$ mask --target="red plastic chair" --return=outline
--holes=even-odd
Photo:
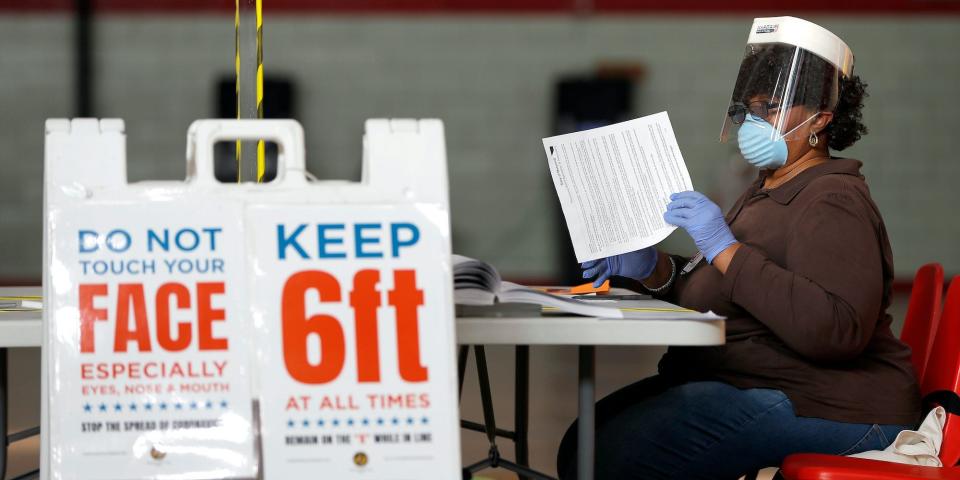
[[[944,275],[942,266],[938,263],[930,263],[920,267],[915,274],[904,325],[900,336],[901,340],[911,347],[911,360],[914,366],[918,382],[922,382],[928,356],[937,330],[940,317]]]
[[[916,479],[960,480],[960,468],[956,467],[960,459],[960,418],[960,370],[960,276],[955,276],[949,287],[937,334],[931,350],[921,388],[925,401],[944,406],[948,411],[943,440],[939,457],[946,467],[942,468],[910,466],[887,462],[819,454],[796,454],[787,457],[781,468],[781,475],[788,480],[893,480]]]

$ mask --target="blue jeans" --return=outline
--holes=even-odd
[[[916,427],[912,425],[854,424],[795,415],[792,404],[782,391],[767,389],[740,389],[721,382],[711,381],[671,384],[657,375],[626,387],[597,402],[596,478],[600,480],[655,479],[733,479],[768,466],[778,466],[788,454],[804,452],[844,455],[887,447],[901,430]],[[558,474],[562,480],[576,479],[576,421],[565,434],[558,453]]]

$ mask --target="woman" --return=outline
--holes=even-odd
[[[853,56],[843,41],[817,25],[790,17],[755,19],[723,132],[737,124],[739,149],[747,161],[763,170],[724,218],[719,207],[699,192],[674,193],[663,219],[686,230],[702,253],[690,261],[649,248],[583,264],[584,276],[601,282],[610,276],[684,307],[726,316],[726,345],[715,347],[672,347],[660,362],[659,374],[619,390],[597,404],[596,478],[600,479],[732,479],[764,467],[778,465],[786,455],[801,451],[844,455],[886,447],[901,429],[914,427],[920,416],[919,394],[906,346],[892,335],[888,308],[893,274],[892,257],[884,224],[855,160],[832,157],[829,151],[846,149],[867,132],[860,120],[865,85],[852,72]],[[558,470],[562,479],[576,478],[576,423],[564,436],[558,456]]]

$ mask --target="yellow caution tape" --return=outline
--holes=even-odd
[[[235,80],[236,110],[237,119],[241,119],[240,84],[240,67],[241,63],[240,54],[240,0],[235,0]],[[235,149],[237,168],[237,182],[241,184],[242,178],[242,151],[241,140],[236,140],[236,151]]]
[[[693,313],[697,313],[696,311],[688,309],[682,308],[657,308],[627,307],[623,307],[618,310],[625,311],[648,312],[672,312]]]
[[[263,98],[263,53],[262,30],[263,23],[262,6],[262,0],[256,0],[256,4],[257,50],[256,92],[257,119],[264,119]],[[263,140],[259,140],[257,150],[257,182],[261,183],[264,175],[266,166],[265,161],[265,145]]]

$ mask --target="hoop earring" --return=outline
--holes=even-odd
[[[808,139],[808,142],[811,147],[815,147],[818,145],[819,141],[819,137],[818,137],[816,132],[811,132],[811,133]]]

